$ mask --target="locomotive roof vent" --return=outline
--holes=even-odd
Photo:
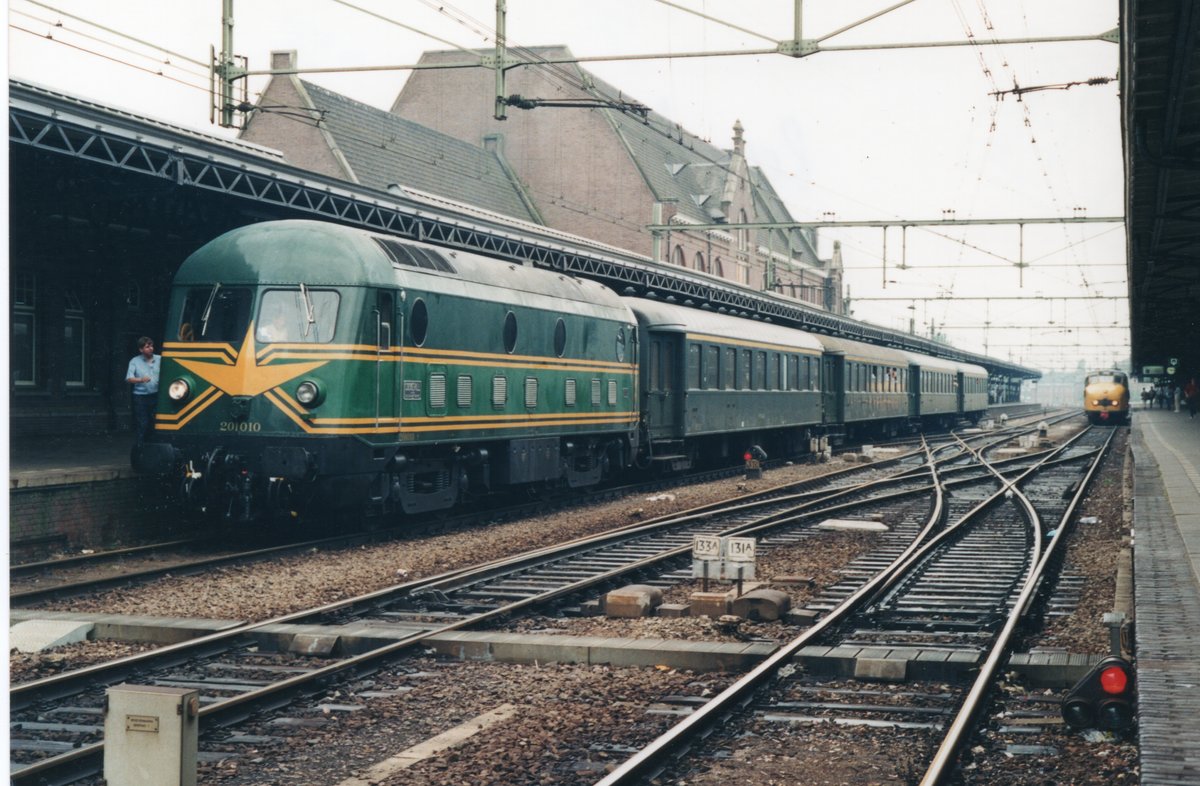
[[[392,239],[375,237],[375,241],[384,251],[394,264],[454,274],[458,273],[444,255],[436,251],[417,246],[411,246]]]

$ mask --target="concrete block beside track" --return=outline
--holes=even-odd
[[[87,640],[94,627],[92,623],[69,620],[47,620],[36,619],[19,622],[9,628],[9,648],[25,653],[38,652],[55,647]]]
[[[610,618],[637,618],[651,616],[662,602],[663,593],[661,589],[647,585],[634,584],[606,593],[604,604],[605,615]]]
[[[243,621],[183,618],[172,618],[148,616],[47,611],[12,609],[10,613],[10,623],[32,620],[69,621],[89,623],[93,626],[90,638],[165,645],[186,641],[242,625]]]
[[[733,600],[731,607],[732,614],[749,620],[766,621],[772,621],[781,619],[790,607],[790,596],[783,591],[771,589],[758,589],[747,593]]]

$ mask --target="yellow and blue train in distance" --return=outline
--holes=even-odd
[[[1130,397],[1128,376],[1120,370],[1110,369],[1090,372],[1085,377],[1083,396],[1084,400],[1084,409],[1090,422],[1094,424],[1121,424],[1129,422],[1130,412]]]
[[[979,418],[987,408],[987,372],[981,367],[651,299],[621,296],[598,283],[527,265],[325,222],[293,220],[258,223],[230,231],[200,248],[183,263],[173,281],[154,434],[134,456],[138,470],[174,477],[183,496],[197,509],[237,522],[329,511],[369,515],[403,515],[443,509],[507,488],[586,487],[629,471],[671,471],[738,458],[753,444],[776,456],[804,453],[818,434],[839,438],[883,436]]]

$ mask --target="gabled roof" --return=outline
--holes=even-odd
[[[322,125],[344,157],[358,181],[366,186],[383,190],[394,184],[468,203],[533,223],[541,223],[528,207],[497,154],[305,81],[300,81],[316,110],[322,113]]]
[[[670,119],[651,110],[644,119],[636,114],[615,109],[605,109],[614,129],[621,137],[649,187],[659,201],[673,200],[678,213],[700,223],[712,223],[727,219],[736,221],[736,216],[725,217],[721,212],[721,200],[728,179],[735,176],[732,151],[721,149],[687,131]],[[788,222],[794,220],[760,168],[748,167],[750,190],[760,221]],[[820,265],[812,239],[800,230],[759,230],[756,239],[757,244],[785,253],[790,246],[809,264]],[[629,95],[577,66],[594,97],[631,100]],[[566,47],[548,47],[536,52],[540,55],[570,56]]]

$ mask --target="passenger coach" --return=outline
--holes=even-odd
[[[821,344],[811,334],[770,324],[650,300],[624,298],[638,320],[642,346],[641,394],[649,459],[656,465],[675,470],[694,465],[700,457],[723,458],[740,456],[750,443],[760,444],[767,452],[785,455],[803,451],[811,434],[809,428],[822,425],[820,373]]]

